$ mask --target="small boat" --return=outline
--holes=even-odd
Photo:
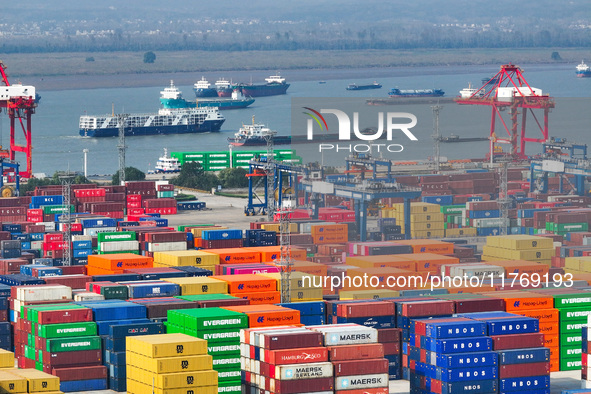
[[[164,155],[159,158],[156,164],[154,173],[176,173],[180,172],[181,166],[179,160],[176,158],[168,156],[167,150],[168,149],[164,148]]]
[[[246,125],[243,124],[234,137],[228,137],[228,142],[234,146],[262,146],[267,144],[267,136],[271,135],[275,145],[290,144],[291,142],[291,136],[277,136],[275,131],[274,131],[262,124],[256,124],[254,115],[252,118],[252,124]]]
[[[360,85],[354,84],[356,83],[350,84],[346,87],[346,90],[361,90],[378,89],[382,88],[382,85],[374,81],[372,84]]]
[[[326,81],[320,81],[317,83],[322,84],[326,84]]]
[[[585,78],[586,77],[591,77],[591,69],[583,60],[576,68],[576,76],[579,77]]]
[[[194,84],[194,91],[197,98],[208,97],[214,97],[218,96],[218,92],[217,92],[216,88],[212,88],[210,83],[204,78],[206,77],[202,77],[198,82]]]
[[[448,137],[442,137],[440,138],[440,142],[447,143],[451,143],[470,142],[483,141],[487,141],[490,139],[487,137],[460,137],[457,135],[452,134]]]

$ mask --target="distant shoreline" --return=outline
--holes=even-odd
[[[324,51],[276,51],[220,52],[189,51],[179,52],[156,52],[157,57],[154,64],[143,64],[142,52],[6,54],[0,54],[0,59],[6,65],[9,82],[33,85],[39,91],[165,86],[173,79],[177,85],[191,85],[203,75],[212,83],[222,77],[238,82],[263,82],[265,78],[278,71],[290,81],[301,81],[341,79],[370,79],[396,76],[400,77],[416,75],[419,67],[423,75],[446,73],[456,73],[460,70],[472,72],[496,73],[500,65],[511,62],[521,66],[578,64],[584,58],[590,55],[588,48],[527,48],[521,49],[408,50]],[[553,62],[549,59],[552,51],[559,51],[562,61]],[[87,62],[86,57],[94,57],[94,62]]]

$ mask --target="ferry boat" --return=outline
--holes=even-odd
[[[194,91],[197,98],[206,97],[214,97],[218,96],[218,94],[216,88],[212,88],[210,83],[204,78],[206,77],[202,77],[198,82],[194,84]]]
[[[236,88],[232,93],[231,98],[207,98],[194,101],[189,101],[183,98],[180,90],[175,86],[172,80],[170,86],[161,91],[160,101],[163,108],[174,109],[193,108],[216,107],[220,109],[232,109],[245,108],[252,104],[255,100],[251,98],[247,98]]]
[[[232,93],[234,89],[232,86],[232,82],[224,79],[225,78],[221,78],[215,82],[215,85],[218,97],[231,97]]]
[[[382,88],[382,85],[376,82],[371,83],[373,84],[360,85],[354,84],[356,83],[350,84],[346,87],[346,90],[361,90],[378,89]]]
[[[403,90],[396,88],[394,88],[388,93],[390,97],[440,97],[444,95],[444,91],[440,89],[429,89],[407,90]]]
[[[291,142],[291,136],[277,136],[275,131],[274,131],[262,124],[256,124],[254,115],[252,118],[252,124],[246,125],[243,124],[234,137],[228,137],[228,142],[234,146],[261,146],[267,144],[266,136],[271,134],[275,145],[290,144]]]
[[[239,88],[245,96],[256,97],[269,96],[285,94],[290,85],[291,84],[286,83],[284,78],[278,75],[274,75],[265,79],[266,83],[264,84],[242,84],[234,85],[233,88]]]
[[[576,76],[579,77],[585,78],[586,77],[591,77],[591,69],[583,60],[576,68]]]
[[[136,114],[127,115],[124,132],[126,136],[177,134],[212,132],[218,132],[225,120],[217,107],[207,107],[205,108],[183,108],[179,109],[163,108],[156,113]],[[96,138],[103,137],[114,137],[119,135],[119,123],[117,115],[113,114],[103,115],[84,115],[80,117],[79,126],[79,136]]]
[[[164,149],[164,155],[159,158],[156,164],[154,173],[176,173],[180,172],[181,166],[179,160],[176,158],[169,156],[165,147]]]

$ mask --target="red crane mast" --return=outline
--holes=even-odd
[[[525,159],[527,156],[525,152],[526,142],[533,142],[542,143],[547,141],[549,137],[548,122],[548,116],[550,109],[555,107],[555,102],[548,94],[542,94],[541,90],[530,86],[523,76],[521,68],[513,64],[506,64],[501,66],[501,70],[483,86],[466,97],[458,97],[455,101],[460,104],[485,105],[491,107],[491,123],[490,128],[491,150],[492,155],[497,144],[510,144],[511,148],[510,155],[517,160]],[[529,111],[542,136],[538,138],[526,137],[527,115]],[[496,132],[497,117],[507,136],[499,137]],[[540,121],[534,110],[542,110],[544,118]],[[501,112],[508,109],[509,117],[508,122],[504,119]]]
[[[0,109],[5,108],[10,120],[10,148],[8,152],[0,155],[15,161],[16,152],[24,153],[26,157],[26,168],[20,172],[20,176],[24,178],[30,178],[32,175],[32,136],[31,119],[37,105],[34,86],[24,86],[19,84],[11,85],[8,80],[5,70],[4,64],[0,60],[0,73],[4,87],[0,86]],[[16,144],[16,133],[19,128],[21,129],[25,140],[25,145]]]

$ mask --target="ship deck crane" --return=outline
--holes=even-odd
[[[526,142],[533,142],[542,143],[548,140],[548,115],[551,109],[555,107],[555,102],[548,94],[542,94],[541,89],[534,88],[529,85],[523,76],[521,68],[513,64],[504,64],[496,75],[491,78],[492,84],[488,82],[482,87],[474,92],[468,97],[461,97],[454,99],[457,103],[462,104],[483,105],[491,107],[491,123],[490,128],[491,152],[491,159],[494,155],[496,148],[501,146],[496,144],[510,144],[510,155],[513,159],[521,160],[526,158]],[[530,113],[541,134],[540,138],[526,137],[527,114]],[[496,132],[497,117],[500,122],[507,136],[498,136]],[[505,121],[500,111],[509,110],[509,120]],[[544,116],[541,121],[533,110],[542,110]]]
[[[35,112],[38,100],[36,95],[34,86],[27,86],[19,84],[10,85],[5,71],[6,69],[5,65],[0,60],[0,74],[4,86],[0,85],[0,109],[5,108],[10,120],[10,149],[8,153],[8,158],[14,162],[17,152],[24,153],[26,157],[26,168],[20,172],[20,177],[27,178],[32,177],[32,116]],[[17,144],[16,139],[17,129],[21,129],[25,140],[25,145]]]

